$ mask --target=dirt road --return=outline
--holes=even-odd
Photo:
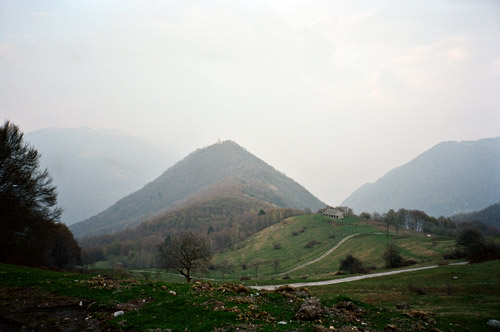
[[[420,270],[431,269],[439,267],[438,265],[415,268],[398,270],[371,274],[351,277],[321,281],[313,282],[309,282],[288,284],[289,286],[296,287],[301,287],[320,286],[341,283],[350,282],[365,279],[378,277],[392,275],[407,272],[418,271]],[[283,285],[267,285],[263,286],[248,286],[251,288],[261,290],[274,290]],[[458,263],[448,264],[450,265],[463,265],[468,264],[465,262]]]
[[[346,237],[343,239],[333,247],[323,254],[317,258],[302,264],[292,269],[285,272],[274,275],[274,276],[278,276],[285,275],[300,269],[304,267],[312,264],[324,258],[339,247],[342,244],[349,239],[360,234],[356,233]]]

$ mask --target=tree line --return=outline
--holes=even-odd
[[[389,230],[392,229],[398,234],[403,229],[432,234],[455,237],[459,235],[462,230],[466,228],[476,228],[486,235],[494,235],[498,234],[498,229],[492,225],[487,225],[480,221],[463,222],[459,222],[447,217],[440,216],[438,218],[428,215],[423,211],[415,209],[408,209],[402,208],[397,211],[390,209],[389,211],[382,213],[375,212],[372,214],[365,212],[360,213],[360,218],[369,218],[384,223],[386,227],[386,234],[389,235]]]
[[[300,215],[305,211],[288,208],[275,208],[267,207],[259,209],[252,208],[239,204],[239,201],[215,200],[169,212],[166,216],[160,216],[128,230],[113,234],[82,240],[83,263],[90,266],[99,260],[105,260],[113,266],[122,265],[131,268],[150,268],[158,266],[157,253],[157,246],[168,237],[174,237],[183,232],[192,233],[205,236],[209,242],[212,250],[216,252],[232,247],[259,231],[289,217]]]

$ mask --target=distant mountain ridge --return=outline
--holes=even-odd
[[[479,211],[472,212],[463,214],[459,214],[452,216],[453,221],[466,222],[480,221],[489,226],[493,226],[500,230],[500,201],[483,209]]]
[[[58,204],[64,208],[62,219],[66,224],[71,224],[85,219],[103,210],[124,196],[140,188],[147,182],[152,180],[173,163],[173,157],[166,152],[141,141],[131,135],[124,132],[113,130],[100,130],[83,127],[81,128],[49,128],[36,131],[25,134],[26,138],[41,154],[41,166],[48,169],[57,187],[58,195]]]
[[[95,216],[74,225],[70,228],[77,238],[111,233],[135,226],[148,219],[175,208],[184,207],[197,201],[204,201],[218,195],[225,198],[237,197],[246,201],[260,202],[256,206],[267,207],[271,206],[301,209],[307,208],[316,209],[322,208],[325,204],[316,198],[303,187],[232,141],[227,141],[197,150],[171,167],[155,180],[147,184],[140,190],[123,198],[111,207]]]
[[[488,138],[475,141],[451,142],[441,142],[429,150],[421,154],[405,165],[395,168],[373,183],[363,185],[342,202],[343,205],[352,207],[357,213],[364,211],[371,212],[385,212],[392,208],[396,210],[402,208],[423,210],[428,214],[434,216],[450,216],[454,214],[480,210],[490,205],[500,201],[500,138]]]

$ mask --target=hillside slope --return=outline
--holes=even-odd
[[[273,276],[280,278],[285,274],[293,279],[297,279],[301,276],[306,276],[310,279],[331,277],[338,271],[341,260],[345,258],[347,254],[351,254],[363,261],[367,265],[380,268],[384,266],[383,253],[387,244],[392,243],[399,247],[405,259],[412,259],[417,262],[417,266],[428,265],[430,261],[438,262],[442,260],[442,254],[453,249],[455,242],[453,238],[439,237],[428,237],[424,234],[407,230],[398,236],[394,234],[387,238],[384,229],[384,224],[352,216],[341,220],[337,220],[319,215],[302,215],[291,217],[264,229],[253,235],[246,241],[240,243],[234,248],[218,254],[214,257],[214,265],[220,264],[225,261],[232,262],[235,268],[227,277],[238,278],[242,276],[254,277]],[[346,238],[348,239],[330,253],[319,260],[323,255]],[[261,261],[257,276],[254,266],[254,261]],[[211,278],[221,277],[217,271],[210,275]]]
[[[71,229],[76,237],[92,236],[109,233],[137,225],[145,220],[173,209],[186,206],[197,200],[206,192],[210,192],[209,196],[221,192],[229,192],[234,191],[236,196],[250,198],[260,201],[259,205],[263,207],[268,206],[284,207],[300,209],[308,208],[315,209],[321,208],[325,205],[300,185],[250,153],[232,141],[226,141],[195,151],[163,173],[160,177],[149,183],[140,190],[125,197],[103,212],[82,222],[72,225]]]
[[[461,222],[467,222],[480,221],[487,225],[496,227],[496,228],[500,229],[500,202],[489,206],[482,210],[468,213],[464,214],[460,214],[452,216],[453,220]]]
[[[342,204],[351,207],[357,212],[385,212],[392,208],[396,210],[402,208],[423,210],[428,214],[436,217],[441,215],[448,216],[459,213],[479,210],[500,201],[500,138],[491,138],[475,141],[453,142],[443,142],[418,156],[408,163],[392,170],[372,184],[365,184],[349,196]]]

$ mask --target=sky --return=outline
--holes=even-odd
[[[500,2],[495,0],[298,1],[294,0],[201,1],[103,0],[0,0],[0,118],[12,120],[25,132],[51,127],[83,127],[122,130],[165,149],[180,159],[194,150],[227,139],[232,140],[297,181],[326,203],[336,205],[364,183],[373,182],[393,168],[402,165],[442,141],[458,141],[500,136]]]

